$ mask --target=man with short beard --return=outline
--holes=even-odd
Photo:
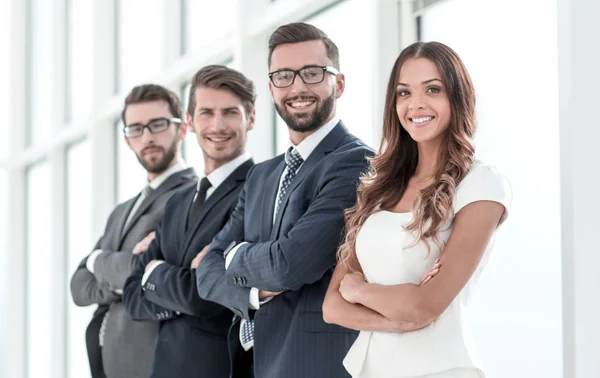
[[[97,243],[92,253],[83,260],[71,279],[71,294],[76,305],[83,306],[98,304],[97,309],[86,331],[86,340],[92,377],[123,378],[146,378],[156,336],[158,321],[135,322],[126,314],[121,297],[124,283],[154,237],[154,232],[163,213],[167,200],[179,189],[188,184],[194,184],[197,177],[192,167],[188,169],[181,156],[181,145],[186,133],[186,128],[182,126],[182,104],[175,94],[161,86],[149,84],[133,88],[125,100],[125,105],[122,114],[125,141],[147,173],[147,181],[139,194],[116,207],[110,215],[103,235]]]
[[[336,45],[319,29],[303,22],[280,26],[272,35],[269,44],[270,90],[277,110],[286,123],[292,145],[285,154],[257,165],[249,174],[235,210],[225,228],[215,237],[207,254],[197,269],[197,284],[200,297],[229,307],[236,315],[229,337],[233,368],[232,378],[248,377],[267,378],[316,378],[349,377],[342,364],[342,360],[357,335],[355,331],[325,323],[322,312],[322,304],[336,261],[336,251],[344,223],[344,210],[354,205],[359,176],[367,169],[367,158],[373,152],[346,129],[336,114],[336,101],[343,94],[345,83],[344,75],[339,72],[339,55]]]

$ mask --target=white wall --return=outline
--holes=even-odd
[[[471,311],[475,334],[490,378],[562,377],[561,256],[558,96],[556,2],[545,0],[509,1],[469,0],[448,0],[427,9],[422,16],[422,41],[438,40],[452,47],[463,59],[473,79],[477,93],[478,130],[476,137],[477,157],[485,162],[496,166],[511,181],[514,199],[508,220],[500,229],[490,261],[482,278]]]

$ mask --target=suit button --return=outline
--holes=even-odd
[[[238,283],[238,278],[237,277],[233,277],[233,283],[237,285]]]
[[[244,285],[246,284],[247,280],[245,277],[241,277],[241,284]]]

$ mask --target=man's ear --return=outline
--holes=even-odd
[[[341,74],[336,75],[336,99],[340,98],[342,95],[345,89],[345,78],[344,74],[339,73]]]
[[[255,122],[255,117],[256,111],[254,107],[253,108],[248,117],[248,120],[247,131],[253,130]]]
[[[195,131],[193,127],[193,118],[187,111],[186,114],[186,119],[184,123],[186,130],[192,133],[195,133]]]

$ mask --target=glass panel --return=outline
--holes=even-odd
[[[234,30],[237,20],[237,0],[222,0],[218,1],[208,0],[186,0],[185,7],[186,24],[184,40],[185,42],[185,52],[197,51],[216,40],[225,36]]]
[[[508,1],[486,2],[485,6],[479,0],[451,0],[437,4],[424,12],[422,18],[422,40],[439,41],[448,45],[460,55],[470,72],[476,88],[478,127],[476,141],[477,155],[483,162],[496,166],[510,180],[515,197],[508,220],[499,233],[490,262],[479,284],[478,293],[470,308],[475,337],[490,378],[512,376],[562,378],[561,241],[560,212],[559,138],[556,4],[542,0],[521,2],[517,13]],[[528,90],[512,90],[511,83],[529,83],[533,72],[543,80],[536,80],[534,95]],[[510,56],[527,58],[499,58],[499,52],[510,51]],[[522,154],[515,151],[530,152],[532,157],[524,159]],[[535,54],[531,49],[531,41],[535,41]],[[531,19],[536,19],[535,28],[531,27]],[[541,180],[545,189],[539,190]],[[545,235],[537,239],[531,235]]]
[[[67,263],[67,271],[70,277],[77,268],[82,259],[93,249],[93,243],[91,233],[92,198],[91,194],[92,186],[90,143],[86,140],[69,147],[67,151],[67,187],[66,203],[67,209],[66,229]],[[91,306],[84,308],[75,306],[69,299],[67,313],[67,368],[69,378],[90,377],[90,373],[85,342],[85,331],[94,311],[96,306]],[[71,298],[68,285],[67,284],[67,298]]]
[[[131,198],[139,193],[147,183],[147,174],[142,165],[139,163],[135,154],[124,141],[122,121],[119,120],[115,125],[116,129],[115,131],[116,139],[115,141],[117,154],[116,159],[117,185],[117,202],[121,203]]]
[[[67,13],[68,17],[68,29],[69,34],[67,43],[68,53],[67,90],[67,117],[71,121],[89,117],[92,107],[93,65],[93,41],[92,18],[93,4],[92,0],[69,0]]]
[[[26,324],[27,336],[26,341],[27,369],[29,378],[41,378],[52,377],[53,356],[52,352],[57,346],[52,337],[53,328],[52,316],[56,302],[52,283],[54,279],[51,268],[54,264],[54,257],[52,253],[52,225],[51,212],[52,208],[51,177],[51,170],[49,162],[41,162],[29,168],[26,175],[27,201],[26,224],[26,250],[27,262],[26,297],[27,315]]]
[[[120,0],[117,2],[118,10],[118,55],[119,59],[118,90],[128,92],[132,87],[152,80],[154,76],[160,72],[164,60],[163,55],[165,43],[165,13],[164,6],[168,3],[162,0]],[[143,16],[139,13],[143,9]]]
[[[53,106],[52,99],[54,95],[53,86],[53,75],[48,73],[54,72],[53,61],[54,42],[53,35],[53,15],[55,4],[54,0],[30,0],[30,16],[29,25],[31,36],[31,44],[29,48],[29,67],[28,94],[30,102],[27,130],[27,138],[28,144],[35,143],[45,140],[52,128],[53,112]]]
[[[362,49],[357,49],[356,46],[368,46],[372,43],[371,18],[367,17],[370,10],[370,3],[356,0],[347,0],[307,20],[307,22],[316,26],[325,32],[336,44],[340,52],[340,63],[341,71],[347,78],[345,91],[337,104],[337,113],[350,131],[369,145],[373,146],[372,136],[373,132],[372,118],[372,110],[369,104],[365,102],[365,94],[371,93],[373,62],[371,56]],[[277,113],[276,120],[276,154],[282,153],[290,145],[287,127]],[[342,21],[342,20],[361,19],[361,27],[357,29],[356,24]]]

